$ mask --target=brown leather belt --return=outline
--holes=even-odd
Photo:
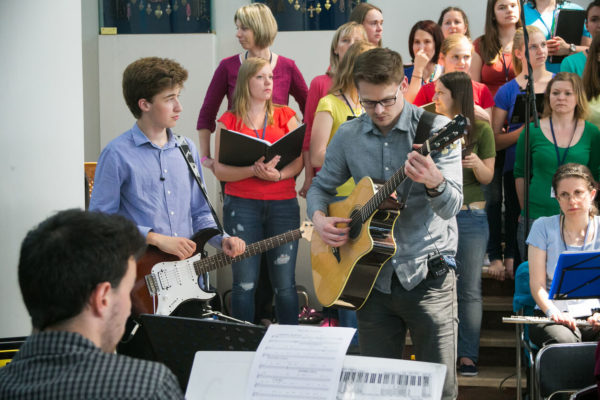
[[[461,207],[461,210],[484,210],[485,208],[486,202],[484,201],[476,201],[478,202],[473,202],[469,204],[466,204]]]

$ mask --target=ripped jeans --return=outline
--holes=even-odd
[[[285,200],[263,200],[247,199],[234,196],[226,195],[224,201],[224,214],[223,218],[225,231],[233,236],[237,236],[244,240],[247,246],[258,241],[292,230],[299,228],[300,222],[299,204],[296,198]],[[298,241],[293,241],[270,250],[266,252],[270,279],[275,294],[276,314],[277,319],[280,324],[298,324],[298,298],[295,285],[295,268],[298,246]],[[253,323],[255,314],[254,295],[257,286],[260,268],[260,254],[240,261],[233,264],[232,311],[233,317]]]

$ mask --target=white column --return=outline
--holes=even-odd
[[[43,219],[58,210],[84,206],[83,150],[82,42],[81,37],[81,5],[79,0],[63,0],[24,2],[20,0],[1,0],[0,5],[0,51],[0,136],[2,143],[0,162],[0,251],[2,258],[0,266],[0,337],[28,335],[31,325],[21,297],[17,276],[18,255],[21,241],[28,230]]]

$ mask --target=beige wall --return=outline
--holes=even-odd
[[[30,228],[57,210],[83,206],[84,197],[83,156],[82,60],[81,7],[80,0],[63,0],[32,2],[17,0],[1,0],[0,5],[0,47],[2,54],[0,58],[0,111],[2,148],[0,159],[0,240],[0,337],[27,335],[30,331],[30,322],[22,301],[17,279],[18,254],[21,241]]]

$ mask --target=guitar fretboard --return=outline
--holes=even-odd
[[[357,224],[364,224],[378,208],[396,189],[406,178],[404,167],[402,165],[394,174],[377,192],[374,196],[361,207],[359,211],[353,215],[350,223],[351,229]],[[456,140],[462,136],[469,121],[463,115],[457,115],[451,122],[438,131],[437,135],[425,141],[421,147],[416,151],[422,155],[426,156],[435,150],[437,150]]]
[[[401,183],[407,178],[403,166],[394,173],[394,174],[360,210],[360,216],[361,218],[360,223],[364,223],[377,209],[382,204],[384,200],[388,198]],[[429,154],[427,142],[417,151],[421,154],[425,156]]]
[[[231,257],[222,252],[210,257],[199,260],[193,263],[195,271],[198,275],[213,271],[241,260],[264,252],[290,242],[298,240],[302,237],[302,233],[301,229],[296,229],[264,240],[247,245],[246,250],[244,253],[236,257]]]

